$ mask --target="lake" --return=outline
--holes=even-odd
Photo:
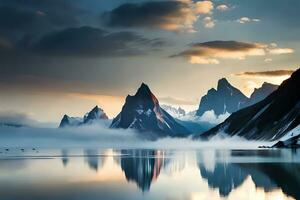
[[[202,150],[176,150],[136,149],[37,149],[28,148],[22,149],[16,148],[6,149],[0,148],[0,200],[108,200],[139,200],[143,199],[152,200],[180,200],[249,199],[259,200],[264,199],[272,200],[291,199],[300,199],[300,151],[287,149],[279,150],[216,150],[212,149]]]

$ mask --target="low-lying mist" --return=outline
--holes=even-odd
[[[187,138],[162,138],[154,140],[150,140],[149,137],[144,137],[145,133],[137,133],[136,131],[129,129],[126,130],[122,129],[110,129],[108,123],[107,123],[71,128],[39,128],[23,127],[19,128],[11,127],[0,127],[0,147],[6,148],[9,147],[35,147],[56,148],[75,147],[88,148],[92,147],[97,148],[111,148],[122,149],[129,148],[162,149],[199,149],[203,148],[228,149],[254,149],[261,145],[267,145],[263,142],[250,142],[243,139],[235,137],[233,138],[220,138],[216,137],[209,141],[198,141]]]

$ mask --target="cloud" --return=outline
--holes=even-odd
[[[191,0],[177,0],[175,1],[151,1],[140,3],[129,3],[123,4],[116,8],[103,14],[102,19],[105,25],[111,27],[139,28],[152,28],[173,31],[195,32],[193,25],[197,21],[200,14],[210,14],[213,9],[213,3],[210,1],[204,1],[194,2]]]
[[[247,72],[243,72],[235,74],[234,74],[235,76],[252,77],[276,77],[285,76],[289,76],[296,70],[275,70],[271,71],[259,71]]]
[[[218,10],[223,11],[227,11],[229,8],[227,5],[223,4],[219,5],[215,8]]]
[[[86,27],[74,28],[70,28],[60,31],[51,33],[44,36],[33,46],[34,52],[41,54],[61,56],[117,56],[136,55],[145,54],[147,50],[156,49],[156,50],[164,44],[163,40],[157,39],[147,39],[137,33],[125,31],[119,32],[109,32],[101,29],[85,26]]]
[[[272,62],[272,59],[270,58],[265,58],[265,60],[263,61],[268,62]]]
[[[275,48],[273,49],[269,49],[269,53],[275,55],[285,54],[289,54],[294,52],[294,50],[289,48]]]
[[[150,149],[186,149],[187,147],[191,149],[209,149],[207,148],[217,149],[220,147],[227,149],[255,149],[262,144],[247,141],[237,137],[219,139],[207,141],[194,140],[187,138],[161,138],[157,140],[149,140],[138,133],[131,129],[110,129],[104,124],[98,124],[96,125],[86,126],[75,128],[58,129],[56,128],[22,128],[0,127],[0,145],[7,148],[46,148],[66,148],[70,147],[85,148],[103,148],[126,149],[139,149],[143,148]]]
[[[248,17],[242,17],[238,19],[237,18],[237,22],[243,24],[251,22],[260,22],[260,19],[254,18],[253,19]]]
[[[189,49],[179,53],[170,57],[183,57],[189,60],[190,64],[218,64],[220,63],[219,59],[237,59],[242,60],[249,56],[264,56],[268,54],[274,54],[274,52],[277,52],[276,56],[277,55],[285,53],[290,53],[294,50],[291,49],[283,51],[283,49],[277,47],[273,47],[269,45],[261,43],[251,43],[235,41],[208,41],[210,42],[198,43],[193,43]]]
[[[213,18],[208,16],[203,19],[203,20],[205,28],[213,28],[215,25],[216,20],[212,19]]]
[[[255,88],[260,88],[258,87],[262,86],[253,81],[246,81],[244,86],[243,87],[244,89],[250,93],[252,93],[253,92]]]
[[[198,102],[192,101],[181,99],[170,97],[161,97],[160,96],[159,101],[169,104],[176,105],[196,105],[197,103]]]
[[[218,116],[217,116],[213,110],[209,110],[209,111],[204,112],[202,116],[199,117],[199,121],[206,122],[208,122],[212,124],[219,124],[225,121],[230,115],[228,112],[225,113]]]
[[[209,111],[205,111],[202,116],[196,116],[194,111],[186,114],[186,115],[180,117],[179,119],[185,121],[189,121],[197,123],[201,123],[203,126],[205,122],[211,125],[216,125],[221,123],[225,121],[230,115],[231,114],[227,112],[223,114],[217,115],[215,114],[214,110],[207,110]]]
[[[35,35],[46,32],[53,29],[66,27],[67,26],[75,26],[79,24],[78,16],[82,14],[82,10],[74,6],[75,5],[66,0],[57,1],[45,0],[40,1],[30,0],[27,1],[13,0],[8,1],[4,0],[0,0],[0,30],[2,34],[8,37],[16,39],[20,38],[25,35]]]
[[[265,55],[264,48],[262,44],[254,43],[249,43],[233,41],[211,41],[207,42],[201,43],[196,43],[191,46],[191,48],[178,54],[172,57],[182,56],[188,59],[190,63],[195,64],[218,64],[220,63],[218,59],[219,58],[242,59],[243,59],[247,56],[261,56]]]
[[[33,119],[28,115],[24,113],[20,113],[12,111],[1,111],[0,114],[0,128],[1,126],[8,127],[41,127],[50,126],[53,124],[43,123],[39,122]]]

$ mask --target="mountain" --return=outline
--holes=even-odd
[[[290,78],[286,80],[279,86],[277,90],[272,93],[265,99],[255,104],[234,113],[221,124],[200,135],[200,134],[195,138],[200,138],[207,139],[221,132],[233,136],[235,135],[247,138],[253,140],[277,140],[285,135],[300,124],[300,94],[299,90],[300,86],[300,68],[292,74]]]
[[[97,120],[101,120],[103,119],[107,120],[108,118],[106,114],[103,109],[102,109],[97,106],[96,105],[93,109],[84,116],[83,121],[84,124],[93,123],[93,121]]]
[[[71,117],[65,114],[62,119],[59,126],[61,128],[66,127],[77,126],[81,125],[83,121],[82,122],[82,118],[76,117]]]
[[[218,81],[217,90],[213,88],[208,91],[206,95],[201,98],[200,104],[198,109],[196,113],[196,116],[201,116],[207,111],[213,110],[216,115],[225,114],[223,113],[229,112],[227,113],[232,113],[236,111],[245,106],[248,101],[248,99],[241,91],[234,87],[224,78],[223,78]]]
[[[276,90],[278,89],[278,85],[275,85],[270,83],[264,82],[260,88],[255,88],[253,92],[250,97],[249,102],[248,100],[248,105],[252,105],[264,99],[270,94]]]
[[[293,129],[288,132],[284,137],[280,138],[280,141],[279,141],[272,146],[274,148],[299,148],[300,146],[300,124]]]
[[[191,133],[185,127],[180,124],[169,114],[165,110],[161,108],[157,99],[146,84],[142,83],[140,87],[134,96],[128,95],[121,111],[113,121],[110,128],[121,128],[125,129],[130,128],[135,129],[141,132],[151,132],[156,133],[160,136],[185,136]]]
[[[191,133],[192,134],[198,133],[202,133],[210,129],[215,125],[217,124],[213,124],[209,121],[202,120],[202,118],[197,116],[195,116],[196,111],[193,111],[187,112],[183,109],[179,107],[178,108],[178,109],[172,106],[168,105],[161,105],[161,107],[173,117],[174,117],[176,121],[188,129]]]
[[[186,114],[185,110],[180,107],[176,108],[172,106],[168,105],[161,105],[161,109],[162,108],[167,112],[173,117],[176,118],[180,118],[186,115]]]
[[[256,88],[249,98],[244,95],[241,91],[234,87],[224,78],[221,78],[218,82],[217,90],[213,88],[208,91],[206,95],[201,98],[200,104],[195,116],[201,116],[207,111],[213,110],[216,115],[227,113],[225,112],[231,113],[235,112],[241,109],[254,104],[262,100],[278,88],[279,86],[264,82],[260,88]]]
[[[95,106],[91,111],[85,114],[83,118],[77,117],[71,117],[65,114],[62,119],[59,126],[60,128],[67,127],[75,127],[77,126],[91,124],[100,120],[107,120],[108,118],[106,114],[103,109],[102,109],[97,106]]]

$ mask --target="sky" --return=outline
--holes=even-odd
[[[161,103],[182,107],[188,110],[196,109],[202,96],[211,88],[216,86],[218,80],[224,77],[233,85],[249,96],[254,88],[260,87],[265,82],[279,84],[291,74],[299,65],[298,52],[300,48],[300,0],[253,0],[249,1],[229,0],[194,1],[188,0],[112,0],[0,0],[0,113],[21,113],[35,120],[58,123],[65,113],[74,116],[81,116],[97,104],[104,109],[110,118],[115,117],[121,109],[127,94],[133,94],[142,82],[147,83]]]

